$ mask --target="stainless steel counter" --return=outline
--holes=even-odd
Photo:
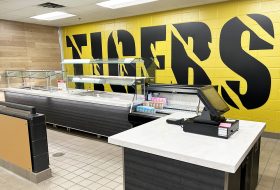
[[[42,89],[29,89],[23,88],[25,89],[11,88],[5,88],[0,90],[7,92],[14,92],[14,93],[30,95],[45,97],[49,97],[67,100],[70,100],[82,102],[94,103],[98,104],[114,106],[119,107],[130,107],[133,100],[133,94],[128,94],[111,92],[97,91],[91,91],[81,90],[75,89],[67,91],[62,91],[54,89],[52,90],[47,91]]]

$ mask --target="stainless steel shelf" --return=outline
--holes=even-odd
[[[121,76],[107,76],[85,75],[80,75],[76,76],[67,76],[68,80],[76,83],[86,83],[103,84],[122,85],[126,85],[131,86],[139,84],[145,84],[146,81],[153,78],[143,77],[139,77]]]
[[[58,75],[63,73],[62,71],[44,70],[6,70],[5,75],[5,77],[9,77],[24,78],[44,79],[46,79],[50,77]]]
[[[64,59],[62,62],[62,64],[125,64],[140,63],[144,63],[144,59],[140,58],[111,58],[109,59]]]

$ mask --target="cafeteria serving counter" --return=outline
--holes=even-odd
[[[26,105],[35,106],[39,112],[46,115],[46,122],[69,128],[87,132],[103,136],[110,136],[131,128],[131,125],[127,119],[133,98],[134,94],[129,94],[92,91],[78,90],[60,91],[56,90],[46,91],[47,90],[27,89],[7,88],[3,89],[5,96],[5,100],[9,102],[25,104]]]

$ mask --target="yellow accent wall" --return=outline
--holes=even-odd
[[[101,32],[102,38],[102,58],[108,57],[108,39],[111,32],[116,40],[117,30],[124,30],[129,32],[133,36],[135,43],[136,57],[141,57],[141,28],[154,26],[165,25],[166,39],[163,41],[157,41],[153,47],[151,46],[153,56],[164,55],[165,67],[156,71],[156,81],[159,83],[177,83],[176,78],[172,69],[172,38],[178,40],[184,48],[186,54],[207,74],[213,85],[217,85],[224,88],[228,95],[238,108],[231,106],[231,111],[227,113],[227,117],[250,120],[267,122],[266,132],[271,132],[280,133],[280,23],[280,0],[247,0],[242,1],[235,1],[201,6],[138,16],[72,26],[63,28],[63,40],[64,58],[73,58],[73,48],[67,46],[66,37],[69,38],[81,58],[92,58],[91,39],[90,33]],[[232,60],[223,61],[222,54],[230,55],[230,48],[226,49],[221,52],[221,34],[226,28],[224,27],[236,18],[239,24],[248,28],[240,35],[240,46],[247,57],[252,57],[253,62],[259,62],[261,66],[269,70],[270,82],[268,93],[269,97],[260,105],[253,108],[245,104],[241,99],[245,99],[250,85],[245,76],[254,76],[256,80],[256,84],[254,88],[262,88],[263,74],[259,70],[249,69],[254,68],[254,64],[247,60],[241,59],[238,55],[233,53]],[[202,23],[207,25],[210,30],[212,40],[208,43],[211,53],[206,59],[202,59],[198,56],[200,52],[195,52],[195,39],[190,36],[186,42],[178,31],[178,29],[173,25],[183,23],[193,23],[191,22]],[[86,33],[86,39],[87,45],[79,48],[73,36]],[[234,91],[234,87],[230,86],[227,81],[239,81],[241,85],[237,88],[239,95]],[[189,68],[188,73],[188,84],[192,84],[194,75],[196,75],[195,71]],[[254,89],[252,89],[251,99],[260,99],[262,89],[258,89],[254,95]],[[237,64],[246,74],[236,71],[240,68],[234,69],[234,62],[230,68],[228,64],[235,59]],[[91,66],[84,65],[83,70],[84,74],[92,74],[93,70]],[[123,44],[115,41],[118,54],[122,56]],[[74,70],[73,66],[68,65],[66,69],[68,73],[73,74]],[[232,37],[236,32],[237,24],[235,23],[231,31]],[[257,14],[262,16],[259,19],[248,16],[251,14]],[[104,66],[104,74],[108,74],[108,68]],[[92,88],[92,85],[86,85],[85,88]],[[229,42],[226,46],[230,47],[233,45]],[[255,40],[259,44],[251,44]],[[256,40],[253,34],[260,39]],[[230,42],[231,38],[226,40]],[[221,87],[219,91],[221,94]],[[273,35],[271,32],[272,27]]]

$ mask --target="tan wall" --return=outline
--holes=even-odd
[[[58,32],[58,28],[46,26],[31,24],[1,20],[0,21],[0,71],[8,69],[41,69],[60,70],[61,68],[60,63],[61,59],[60,52]]]

